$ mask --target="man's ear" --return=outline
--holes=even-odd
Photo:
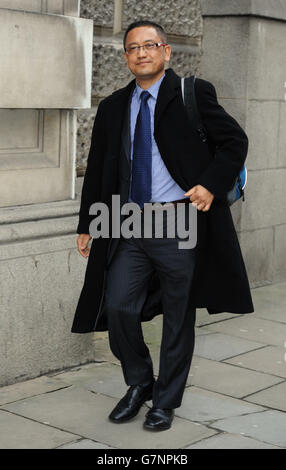
[[[171,53],[172,49],[170,45],[166,45],[168,46],[165,46],[165,53],[166,57],[165,58],[165,62],[169,62],[170,61]]]
[[[126,52],[124,52],[124,58],[126,62],[127,65],[128,62],[128,57]]]

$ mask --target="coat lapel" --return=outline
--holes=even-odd
[[[162,115],[168,106],[169,103],[181,93],[181,84],[180,77],[170,68],[165,71],[165,76],[161,84],[158,95],[155,109],[154,120],[154,130],[156,129]],[[130,164],[130,150],[131,146],[130,127],[130,109],[132,97],[135,85],[135,78],[123,89],[120,97],[122,101],[120,104],[122,110],[124,110],[124,120],[121,137],[122,148],[129,164]]]
[[[123,127],[121,136],[122,148],[125,156],[128,162],[129,165],[130,163],[130,156],[131,144],[130,123],[130,110],[131,102],[135,85],[135,83],[134,83],[129,94],[128,102],[126,108]]]
[[[155,131],[160,121],[162,115],[166,109],[169,103],[181,93],[181,84],[180,77],[171,69],[167,69],[165,72],[165,76],[161,84],[158,95],[155,109],[154,120],[154,129]]]

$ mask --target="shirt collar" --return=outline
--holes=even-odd
[[[137,93],[138,100],[142,91],[148,91],[155,100],[157,99],[157,97],[161,83],[165,76],[165,72],[164,75],[156,82],[152,85],[146,90],[142,89],[136,82],[135,92]]]

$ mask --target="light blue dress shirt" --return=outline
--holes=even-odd
[[[167,202],[190,197],[184,195],[185,191],[173,180],[162,159],[158,148],[154,138],[154,113],[158,94],[161,83],[165,75],[165,74],[147,90],[151,95],[147,102],[150,110],[152,141],[152,193],[151,202]],[[140,97],[141,92],[145,91],[136,83],[131,103],[130,118],[131,150],[131,164],[132,166],[133,154],[133,145],[136,121],[141,102]],[[130,196],[131,186],[130,182],[129,198],[128,201],[131,202],[132,200]],[[131,171],[131,182],[132,180],[132,169]]]

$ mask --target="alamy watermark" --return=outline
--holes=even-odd
[[[94,238],[109,238],[111,233],[112,238],[120,238],[121,234],[123,238],[179,238],[178,247],[180,249],[191,249],[195,247],[197,243],[197,207],[190,203],[180,202],[175,206],[171,203],[154,203],[150,202],[144,204],[144,211],[142,212],[138,204],[130,202],[120,205],[120,195],[112,195],[111,218],[109,208],[107,204],[99,202],[94,203],[90,207],[89,214],[97,216],[90,222],[89,231],[90,235]],[[124,218],[121,222],[121,216],[129,216]],[[110,219],[112,227],[110,231]]]

